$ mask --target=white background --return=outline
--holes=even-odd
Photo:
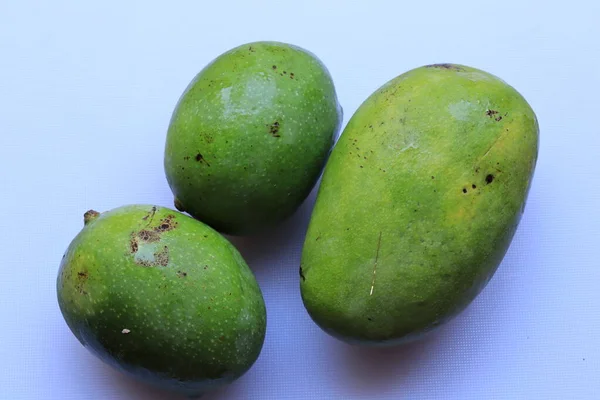
[[[133,202],[173,206],[162,168],[163,145],[170,114],[181,92],[196,73],[217,55],[235,46],[255,40],[278,40],[300,45],[317,54],[332,72],[345,113],[345,123],[369,93],[396,75],[427,63],[454,62],[482,68],[505,79],[526,97],[538,115],[541,129],[540,155],[526,212],[507,256],[490,284],[466,311],[429,340],[395,350],[354,349],[325,335],[312,323],[303,308],[297,285],[301,246],[314,196],[287,222],[265,235],[235,241],[257,276],[267,303],[269,323],[263,352],[251,371],[231,386],[205,398],[210,399],[336,399],[600,399],[600,129],[600,4],[595,1],[396,1],[210,1],[166,2],[132,1],[0,0],[0,335],[0,400],[176,399],[122,377],[93,357],[75,340],[61,317],[56,301],[55,280],[62,253],[82,226],[82,213],[91,208],[103,211]]]

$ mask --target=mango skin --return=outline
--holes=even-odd
[[[292,214],[310,193],[322,171],[334,141],[341,127],[342,113],[331,76],[326,68],[315,55],[296,46],[277,42],[256,42],[237,47],[219,56],[196,76],[183,93],[172,115],[167,136],[164,164],[167,180],[176,199],[177,207],[221,232],[234,235],[246,235],[272,227]]]
[[[523,212],[538,154],[539,129],[536,116],[526,100],[513,88],[495,76],[463,65],[439,64],[415,69],[397,77],[380,88],[363,103],[348,123],[326,165],[303,249],[300,271],[300,283],[303,302],[313,320],[326,332],[349,343],[386,346],[415,340],[459,314],[487,284],[505,255]]]
[[[104,362],[137,379],[176,392],[195,396],[231,382],[246,372],[259,356],[264,340],[266,325],[266,313],[262,294],[252,273],[236,249],[222,236],[209,227],[187,216],[165,208],[147,205],[129,205],[101,214],[86,212],[86,225],[71,243],[61,262],[57,282],[58,303],[69,328],[85,347]]]

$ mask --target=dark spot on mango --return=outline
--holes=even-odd
[[[472,184],[472,188],[475,189],[478,187],[474,184]]]
[[[160,236],[157,232],[144,229],[140,231],[139,231],[137,235],[138,238],[145,242],[149,243],[156,242],[160,240]]]
[[[87,271],[79,271],[77,274],[78,282],[77,280],[76,288],[79,293],[85,295],[87,295],[87,291],[84,289],[84,285],[88,278],[88,274]]]
[[[187,277],[187,272],[179,271],[178,270],[177,274],[179,277],[183,277],[183,278]]]
[[[490,117],[490,119],[491,117],[492,119],[495,114],[498,114],[498,111],[489,109],[486,111],[486,115]]]
[[[276,64],[275,66],[274,64],[272,67],[273,70],[276,70],[277,68]]]
[[[465,188],[463,188],[462,191],[463,193],[467,193],[467,189]]]
[[[488,174],[485,179],[487,184],[488,184],[492,183],[494,179],[494,175],[492,174]]]
[[[136,264],[146,267],[152,267],[159,266],[166,267],[169,262],[169,250],[167,246],[164,246],[162,249],[154,253],[154,260],[143,260],[137,259],[135,260]]]
[[[430,68],[445,69],[459,71],[463,71],[464,69],[456,65],[448,63],[441,63],[439,64],[435,64],[427,65],[426,68]]]
[[[195,159],[198,163],[199,162],[203,163],[210,167],[210,164],[208,162],[201,153],[197,153],[196,157],[195,155]]]
[[[132,237],[130,241],[130,251],[133,255],[134,254],[138,251],[139,247],[136,237],[132,235]]]
[[[154,232],[161,233],[166,232],[175,229],[178,224],[176,221],[174,221],[175,216],[171,214],[172,215],[169,215],[165,218],[161,219],[158,226],[154,228]]]
[[[304,275],[303,272],[302,266],[300,266],[299,269],[299,275],[304,282],[306,280]]]
[[[280,127],[280,125],[278,121],[274,121],[271,125],[267,125],[269,126],[269,133],[274,137],[275,137],[279,138],[280,136],[279,132],[278,134]]]

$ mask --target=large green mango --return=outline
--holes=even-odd
[[[380,88],[363,103],[345,128],[326,166],[304,245],[300,270],[302,299],[313,320],[328,333],[349,342],[368,344],[395,344],[417,338],[455,316],[468,305],[487,284],[505,255],[524,209],[538,153],[538,122],[530,106],[516,90],[498,78],[480,70],[460,65],[438,64],[415,69],[397,77]]]
[[[264,341],[266,326],[266,310],[260,289],[250,269],[234,246],[213,229],[185,215],[166,208],[144,205],[132,205],[118,208],[101,214],[91,211],[86,214],[86,225],[70,244],[62,260],[57,281],[58,302],[62,313],[71,331],[84,346],[106,363],[138,379],[170,390],[192,395],[197,395],[234,381],[251,367],[259,355]]]

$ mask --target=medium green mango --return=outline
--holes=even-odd
[[[291,215],[305,199],[317,181],[341,126],[342,114],[332,79],[326,68],[316,56],[298,47],[278,42],[256,42],[237,47],[219,56],[201,71],[186,88],[173,113],[167,136],[164,163],[167,180],[176,199],[175,204],[180,211],[185,211],[223,233],[239,235],[252,233],[272,226]]]
[[[62,260],[57,281],[58,302],[62,313],[71,331],[86,348],[106,363],[138,379],[173,391],[196,395],[233,381],[246,372],[259,356],[265,336],[266,314],[263,298],[256,280],[240,254],[226,239],[211,228],[187,216],[165,208],[133,204],[100,214],[93,211],[86,213],[86,225],[71,243]]]
[[[326,166],[304,245],[300,270],[302,299],[313,320],[328,333],[353,344],[392,345],[418,338],[460,313],[486,285],[503,259],[523,212],[538,154],[538,122],[530,106],[516,90],[498,78],[480,70],[461,65],[439,64],[415,69],[397,77],[380,88],[363,103],[349,122],[334,149]]]

